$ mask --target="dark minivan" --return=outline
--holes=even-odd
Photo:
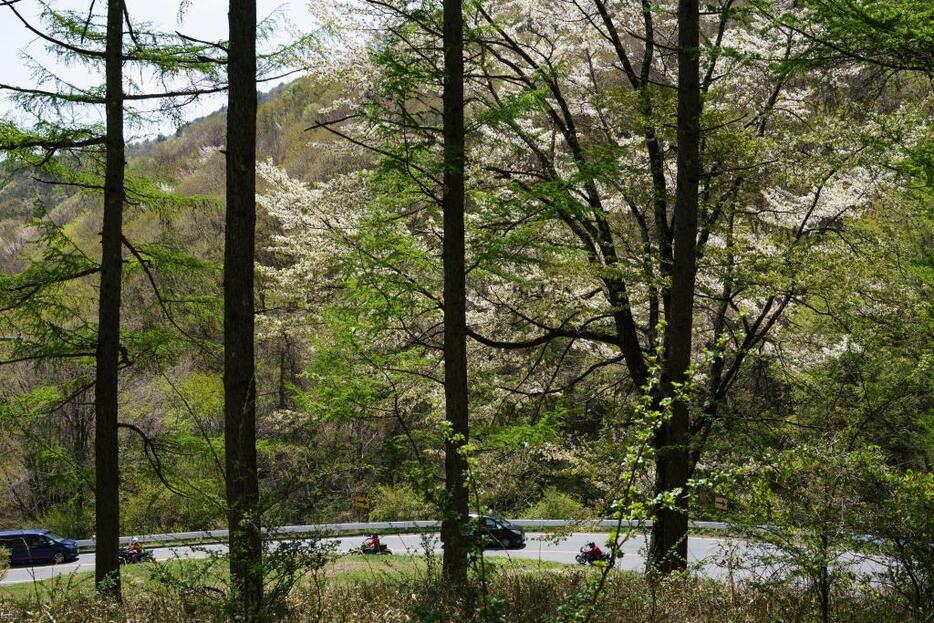
[[[10,553],[10,563],[14,565],[21,564],[50,563],[57,564],[78,559],[78,549],[75,541],[61,537],[47,530],[16,530],[14,531],[0,531],[0,547],[7,549]]]

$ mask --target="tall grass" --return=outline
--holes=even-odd
[[[587,569],[549,569],[507,568],[497,571],[490,580],[488,596],[469,603],[457,599],[431,570],[394,575],[379,573],[366,578],[355,575],[350,582],[314,575],[295,585],[288,599],[288,613],[277,620],[301,623],[428,623],[436,622],[509,623],[542,623],[582,621],[594,573]],[[807,592],[793,586],[745,587],[684,575],[652,583],[639,574],[613,572],[591,620],[595,623],[683,622],[688,623],[805,622],[817,620],[817,603]],[[103,603],[87,592],[70,592],[61,588],[57,593],[0,601],[0,622],[134,623],[207,623],[228,621],[221,598],[211,591],[186,593],[149,582],[137,592],[127,595],[123,606]],[[835,595],[833,620],[841,622],[906,623],[910,620],[889,608],[877,595],[857,591]]]

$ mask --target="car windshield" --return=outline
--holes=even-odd
[[[51,532],[49,532],[44,535],[46,536],[52,540],[56,542],[61,542],[67,539]]]

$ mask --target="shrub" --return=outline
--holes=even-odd
[[[586,507],[573,497],[553,487],[545,489],[539,501],[528,507],[523,513],[523,517],[531,519],[560,519],[569,520],[590,518],[593,514],[591,510]]]
[[[189,486],[196,487],[206,494],[183,497],[168,490],[157,480],[147,480],[140,482],[134,495],[127,496],[121,500],[121,529],[123,534],[141,534],[190,530],[210,528],[224,525],[222,499],[216,495],[216,483],[210,477],[204,478],[191,477],[187,479]]]
[[[0,580],[4,577],[9,566],[11,552],[10,551],[0,546]]]
[[[71,538],[88,538],[93,532],[94,517],[92,513],[94,504],[80,505],[71,502],[52,507],[42,515],[40,523],[56,533]]]
[[[909,470],[902,471],[883,465],[875,465],[869,477],[870,482],[866,496],[869,501],[864,507],[856,527],[861,533],[875,536],[866,543],[868,547],[888,562],[881,577],[877,577],[873,589],[883,586],[880,598],[893,599],[893,607],[902,609],[906,616],[920,620],[934,620],[934,520],[934,474]]]
[[[854,493],[866,465],[875,464],[875,457],[869,451],[850,451],[839,441],[833,439],[813,445],[804,445],[770,454],[748,464],[743,478],[734,484],[733,498],[741,501],[743,514],[737,514],[732,528],[760,545],[747,551],[746,556],[758,569],[769,570],[767,582],[804,582],[819,607],[822,622],[831,620],[832,600],[835,594],[854,579],[858,571],[850,554],[860,545],[850,526],[861,511]]]
[[[408,485],[382,485],[377,487],[371,501],[371,507],[369,517],[370,521],[392,521],[426,519],[431,517],[431,509],[422,496]]]

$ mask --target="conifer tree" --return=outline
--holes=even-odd
[[[98,589],[114,599],[121,596],[119,566],[120,508],[119,429],[128,425],[119,421],[119,371],[132,363],[120,327],[125,246],[143,267],[138,250],[124,237],[122,225],[127,192],[124,128],[128,120],[125,101],[164,100],[171,109],[173,98],[188,98],[224,88],[217,84],[216,61],[205,54],[215,46],[192,42],[185,37],[135,30],[124,0],[107,0],[104,28],[100,28],[93,1],[85,15],[44,7],[41,18],[44,28],[29,22],[15,2],[3,3],[23,26],[48,44],[53,53],[103,72],[105,86],[80,89],[46,71],[40,74],[45,81],[54,83],[53,89],[0,85],[0,89],[11,92],[32,105],[62,115],[86,107],[104,107],[105,127],[40,121],[29,128],[4,121],[0,148],[21,164],[50,174],[54,182],[102,193],[101,260],[95,267],[53,254],[54,263],[25,283],[25,293],[12,306],[26,306],[42,289],[99,273],[98,324],[93,337],[79,329],[79,340],[63,336],[60,331],[50,331],[55,343],[32,342],[13,345],[26,352],[15,360],[86,357],[94,352],[95,380],[71,398],[93,387],[95,398],[95,578]],[[137,90],[128,92],[123,68],[129,62],[167,81],[180,76],[208,81],[177,90],[148,93]],[[134,188],[148,202],[159,203],[160,195]],[[60,156],[63,152],[73,155],[77,164],[69,167]],[[100,157],[104,161],[103,172],[93,166]],[[131,112],[133,119],[141,120],[140,112]],[[22,284],[14,287],[14,292],[24,292]]]
[[[229,11],[228,102],[226,160],[226,200],[224,274],[224,397],[227,492],[231,580],[237,613],[246,621],[254,621],[261,615],[263,589],[262,548],[259,512],[259,496],[256,457],[256,398],[254,320],[254,277],[256,202],[255,196],[257,88],[256,83],[256,0],[230,0]]]
[[[101,243],[101,271],[98,308],[99,316],[96,357],[95,410],[96,538],[95,579],[98,587],[115,596],[120,596],[119,550],[119,463],[118,408],[120,341],[120,318],[123,235],[122,231],[123,207],[125,201],[124,178],[125,159],[123,97],[123,30],[125,6],[124,0],[108,0],[105,61],[106,88],[105,92],[106,108],[105,170]]]

